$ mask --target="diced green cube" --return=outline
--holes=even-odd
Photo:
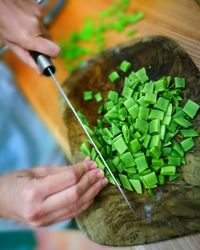
[[[91,91],[84,91],[83,96],[83,100],[85,101],[89,101],[93,100],[93,92]]]
[[[118,92],[111,90],[108,92],[108,100],[112,101],[114,104],[117,104],[118,99],[119,95]]]
[[[161,169],[160,174],[163,175],[174,175],[176,172],[176,167],[174,166],[163,166]]]
[[[156,176],[155,172],[150,172],[152,173],[149,173],[145,175],[143,175],[143,180],[148,188],[151,188],[155,186],[158,182],[158,180]]]
[[[154,109],[153,108],[150,112],[149,117],[147,117],[151,120],[156,119],[163,120],[164,116],[164,112],[160,110]]]
[[[139,118],[137,118],[135,124],[135,129],[136,129],[140,132],[144,134],[145,133],[147,133],[148,129],[148,122],[146,120]]]
[[[136,103],[135,105],[129,108],[128,107],[128,111],[130,115],[133,119],[136,119],[138,117],[139,107]]]
[[[118,137],[117,135],[117,139],[116,137],[113,143],[115,147],[119,154],[123,154],[128,148],[122,136],[123,135],[119,135]]]
[[[102,94],[99,92],[95,94],[95,98],[97,102],[101,102],[103,99]]]
[[[146,93],[144,97],[144,101],[148,104],[156,104],[157,100],[157,94],[153,93]]]
[[[184,140],[181,142],[181,145],[184,151],[187,152],[188,151],[195,146],[195,144],[192,138],[188,138]]]
[[[154,107],[162,111],[166,112],[169,105],[169,100],[166,99],[162,97],[159,97],[157,102]]]
[[[141,83],[144,83],[149,80],[148,76],[147,75],[146,70],[144,67],[140,69],[136,72],[135,73],[135,74]]]
[[[193,119],[197,113],[199,109],[200,105],[199,107],[199,104],[196,103],[191,100],[188,100],[186,104],[184,105],[183,110],[189,117]]]
[[[142,194],[142,186],[140,180],[134,179],[129,179],[129,181],[135,190],[138,194]]]
[[[121,71],[126,72],[130,69],[131,65],[131,63],[125,60],[123,61],[122,62],[119,67]]]
[[[150,109],[149,111],[149,108],[141,106],[139,107],[138,118],[140,118],[146,120],[147,120],[149,113]]]
[[[184,89],[185,87],[185,79],[181,77],[175,77],[175,88],[180,88]]]
[[[114,71],[111,73],[110,74],[108,77],[109,80],[114,83],[115,82],[120,79],[120,77],[117,71]]]
[[[133,156],[130,152],[126,152],[120,156],[120,161],[121,159],[122,164],[124,164],[124,167],[131,167],[135,166],[135,161]]]
[[[138,172],[141,173],[146,169],[148,168],[148,163],[147,165],[146,157],[144,156],[139,157],[135,158],[135,161]]]
[[[120,180],[122,184],[122,186],[128,190],[133,191],[133,188],[132,188],[128,179],[127,176],[122,174],[118,174]]]
[[[133,154],[138,152],[141,148],[140,144],[137,139],[133,139],[129,144],[130,149]]]

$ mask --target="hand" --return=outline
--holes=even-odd
[[[40,7],[36,4],[34,0],[0,0],[0,35],[5,43],[9,45],[12,51],[23,61],[27,64],[34,68],[39,74],[40,72],[39,68],[36,64],[27,50],[31,50],[41,52],[51,57],[56,57],[61,49],[48,38],[48,34],[46,30],[43,25],[41,15]]]
[[[48,167],[36,168],[23,171],[20,171],[3,176],[0,177],[0,217],[8,218],[20,221],[28,224],[32,226],[45,226],[75,217],[88,208],[92,203],[94,198],[109,181],[104,176],[103,171],[97,168],[96,164],[87,158],[86,160],[73,166],[65,167]]]

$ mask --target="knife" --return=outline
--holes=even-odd
[[[43,54],[39,53],[35,51],[30,51],[30,53],[35,61],[39,67],[43,75],[51,77],[53,81],[60,93],[78,121],[91,143],[94,147],[102,162],[110,174],[124,199],[126,203],[132,211],[133,213],[134,211],[134,210],[127,197],[122,189],[118,183],[116,179],[105,160],[92,138],[85,127],[85,126],[79,117],[75,109],[65,93],[61,86],[61,85],[56,78],[54,74],[55,72],[55,68],[51,61],[49,57]]]

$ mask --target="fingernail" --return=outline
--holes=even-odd
[[[84,161],[88,161],[92,159],[88,156],[84,159]]]
[[[99,169],[97,173],[97,177],[100,178],[104,177],[104,172],[103,171]]]
[[[108,180],[106,177],[103,179],[103,185],[107,185],[109,181]]]
[[[91,167],[92,169],[97,168],[97,164],[94,162],[92,162]]]

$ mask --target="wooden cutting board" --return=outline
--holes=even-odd
[[[130,209],[124,202],[116,186],[110,184],[96,197],[95,201],[90,208],[77,218],[78,226],[93,240],[98,243],[114,246],[129,246],[160,241],[176,237],[200,232],[200,150],[200,136],[195,140],[196,144],[194,150],[186,155],[186,163],[181,169],[183,177],[156,189],[156,199],[152,199],[146,191],[142,196],[124,189],[135,211],[133,215]],[[187,83],[186,88],[183,92],[183,105],[188,99],[192,99],[200,105],[200,73],[198,69],[184,50],[174,41],[165,37],[155,36],[144,38],[117,46],[90,60],[81,68],[71,75],[68,80],[64,83],[64,88],[77,111],[81,111],[88,121],[92,129],[99,117],[97,112],[98,108],[97,102],[84,102],[82,97],[85,90],[90,90],[96,93],[100,91],[105,98],[111,88],[120,93],[123,85],[123,80],[116,84],[110,83],[108,79],[109,73],[117,69],[117,66],[124,60],[130,61],[133,66],[132,70],[136,71],[142,67],[146,67],[150,80],[157,80],[166,75],[173,76],[180,76],[185,78]],[[61,98],[62,102],[63,119],[69,132],[69,142],[72,154],[72,162],[75,163],[83,159],[83,155],[80,151],[80,146],[85,134],[72,113]],[[200,132],[200,112],[196,117],[193,122],[195,129]]]

